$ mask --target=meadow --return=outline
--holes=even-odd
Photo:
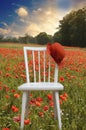
[[[65,86],[64,90],[60,92],[60,103],[61,107],[62,125],[62,130],[86,130],[86,49],[84,48],[65,47],[65,51],[66,55],[63,62],[59,67],[59,82],[60,82]],[[0,42],[0,130],[19,130],[20,126],[21,103],[22,92],[18,91],[18,86],[25,82],[26,82],[25,70],[23,52],[23,46],[27,46],[23,44],[1,44]],[[44,91],[40,92],[31,92],[30,97],[30,110],[28,115],[28,119],[25,119],[24,124],[25,122],[25,126],[24,130],[58,130],[58,124],[56,120],[54,120],[53,105],[53,100],[51,91]]]

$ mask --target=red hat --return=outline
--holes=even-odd
[[[51,43],[47,44],[47,49],[49,53],[53,58],[57,64],[61,63],[61,62],[65,56],[65,53],[64,48],[61,44],[56,42],[57,43],[49,44]]]

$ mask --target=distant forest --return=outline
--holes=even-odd
[[[25,34],[24,36],[16,38],[17,37],[10,37],[12,36],[6,37],[4,35],[0,34],[0,42],[8,42],[23,43],[27,43],[25,44],[32,43],[36,43],[44,45],[48,43],[58,42],[65,46],[73,46],[86,47],[86,6],[80,9],[71,11],[70,13],[63,17],[63,19],[59,21],[60,23],[59,28],[58,26],[58,31],[52,36],[53,35],[49,35],[45,32],[42,32],[38,34],[38,35],[34,37],[29,35],[30,34]]]

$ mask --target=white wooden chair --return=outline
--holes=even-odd
[[[24,126],[24,120],[26,116],[27,118],[28,114],[28,109],[29,99],[29,95],[30,91],[44,90],[48,90],[53,91],[54,108],[54,115],[55,119],[59,120],[58,121],[58,125],[59,129],[60,130],[62,129],[61,116],[60,106],[59,99],[59,91],[62,90],[63,90],[64,86],[60,83],[58,81],[58,66],[56,63],[55,66],[54,77],[54,81],[50,81],[52,80],[51,77],[51,72],[52,66],[51,68],[52,63],[51,60],[51,56],[48,56],[47,52],[46,54],[46,47],[24,47],[24,57],[25,61],[26,75],[27,82],[18,87],[18,89],[23,91],[22,100],[22,104],[21,121],[21,130],[23,130]],[[31,68],[29,68],[29,61],[30,63],[29,59],[30,60],[32,61],[33,69],[33,82],[31,81],[30,76],[31,76],[29,72],[31,72]],[[38,65],[38,69],[36,72],[36,66]],[[42,68],[41,70],[41,65],[42,63],[42,66],[45,66],[43,67]],[[32,53],[31,53],[30,53],[27,51],[32,51]],[[35,62],[35,57],[36,59],[36,63]],[[47,66],[47,70],[46,69],[46,64]],[[31,54],[32,54],[32,58],[31,55]],[[29,58],[27,57],[30,56]],[[42,72],[42,77],[41,75]],[[42,55],[42,59],[41,57]],[[45,71],[49,71],[47,72]],[[47,73],[47,75],[45,74]],[[54,63],[54,60],[53,61]],[[37,65],[36,64],[37,63]]]

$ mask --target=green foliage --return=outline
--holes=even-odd
[[[53,37],[54,42],[60,42],[61,44],[62,39],[61,41],[62,37],[62,36],[59,31],[55,33]]]
[[[36,41],[37,40],[33,37],[27,34],[24,34],[26,35],[18,38],[19,43],[27,43],[25,44],[31,43],[35,43]]]
[[[52,42],[52,36],[51,36],[44,32],[42,32],[36,36],[37,42],[38,44],[42,44],[43,45],[49,43],[47,42]]]
[[[72,11],[64,17],[63,16],[63,20],[60,21],[60,25],[59,27],[60,29],[58,33],[60,34],[62,39],[61,40],[62,44],[64,45],[71,46],[75,46],[86,47],[86,7],[84,7],[84,8],[76,10],[77,11]],[[57,37],[59,38],[58,35]]]
[[[1,33],[0,36],[0,41],[2,42],[4,37]]]

